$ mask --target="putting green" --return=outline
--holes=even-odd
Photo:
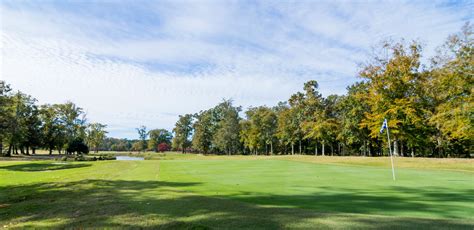
[[[474,210],[474,178],[472,173],[427,170],[397,169],[396,174],[398,179],[393,181],[390,169],[378,167],[330,165],[276,160],[248,161],[163,161],[160,165],[160,177],[163,181],[178,182],[191,182],[196,184],[185,189],[204,195],[234,199],[256,204],[286,207],[311,209],[321,212],[334,212],[357,213],[411,217],[448,218],[473,218]]]

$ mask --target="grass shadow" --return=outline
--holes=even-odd
[[[227,196],[226,198],[234,199],[239,201],[269,206],[274,206],[291,207],[312,210],[319,212],[342,213],[353,213],[375,215],[385,215],[401,217],[416,217],[425,218],[429,216],[433,218],[459,219],[472,218],[474,213],[474,189],[457,190],[456,192],[451,191],[447,191],[443,188],[415,189],[411,189],[398,186],[391,188],[404,196],[400,196],[392,192],[386,193],[381,193],[377,190],[351,189],[331,188],[327,187],[323,192],[301,195],[282,195],[241,193],[232,197]]]
[[[9,165],[0,167],[0,169],[4,169],[14,171],[34,172],[39,171],[51,171],[69,169],[88,167],[92,165],[91,164],[81,163],[70,163],[56,162],[54,163],[33,163],[21,164]]]
[[[372,198],[368,195],[356,195],[357,191],[352,191],[345,194],[317,194],[302,196],[251,195],[242,198],[201,196],[184,191],[187,187],[199,185],[199,183],[185,182],[118,180],[80,180],[80,181],[56,183],[40,183],[17,186],[0,186],[0,224],[7,226],[11,223],[18,224],[19,228],[37,228],[39,223],[50,223],[42,226],[48,228],[81,228],[184,229],[282,229],[286,228],[299,229],[329,228],[392,229],[410,228],[423,229],[472,229],[474,225],[473,220],[416,218],[376,215],[379,210],[390,209],[402,210],[416,207],[416,203],[393,200],[391,205],[377,204],[382,198]],[[334,207],[347,206],[347,212],[373,213],[370,215],[349,214]],[[306,207],[304,203],[312,203],[320,208]],[[445,199],[437,194],[428,198],[432,199]]]

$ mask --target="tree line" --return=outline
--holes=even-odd
[[[0,81],[0,155],[7,156],[14,154],[35,154],[37,149],[47,149],[51,155],[56,150],[59,154],[88,153],[90,149],[96,152],[101,151],[169,151],[171,148],[172,133],[164,129],[154,129],[146,132],[146,127],[137,128],[140,138],[135,140],[107,137],[106,125],[99,123],[89,123],[82,108],[71,102],[67,102],[63,104],[48,104],[38,105],[36,99],[19,91],[15,91],[4,81]]]
[[[19,91],[13,91],[9,85],[4,81],[0,81],[0,155],[9,156],[13,154],[35,154],[37,149],[47,149],[51,155],[54,150],[68,154],[81,153],[88,153],[90,148],[97,152],[105,137],[107,132],[105,131],[106,125],[98,123],[88,123],[83,109],[72,102],[67,102],[63,104],[51,104],[37,105],[36,99]]]
[[[303,91],[293,94],[288,100],[271,107],[266,106],[252,107],[246,110],[244,119],[239,116],[242,111],[241,107],[233,105],[232,100],[225,100],[213,108],[194,114],[180,115],[173,131],[172,147],[177,150],[221,154],[294,154],[379,156],[388,154],[387,141],[380,131],[383,120],[387,118],[391,136],[393,153],[400,156],[456,157],[470,157],[472,150],[474,109],[473,88],[474,69],[472,27],[468,22],[459,33],[450,36],[444,44],[438,48],[435,56],[429,59],[429,64],[422,65],[422,47],[418,41],[383,42],[368,61],[362,64],[358,75],[362,80],[349,86],[347,95],[330,95],[324,98],[319,91],[318,81],[312,80],[304,84]]]

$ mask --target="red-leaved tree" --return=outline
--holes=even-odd
[[[170,149],[170,145],[166,143],[160,143],[158,146],[158,151],[160,152],[169,151]]]

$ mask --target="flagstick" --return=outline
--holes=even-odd
[[[392,174],[394,182],[396,180],[395,175],[393,160],[393,156],[392,154],[390,141],[389,132],[388,124],[386,125],[387,131],[388,144],[389,150],[391,160]]]

